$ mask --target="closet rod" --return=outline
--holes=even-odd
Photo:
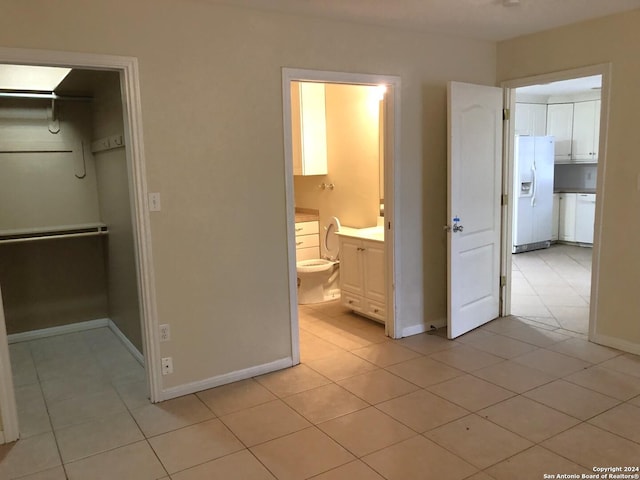
[[[44,240],[59,239],[72,238],[94,236],[107,235],[109,231],[105,230],[101,230],[97,231],[85,232],[62,234],[49,234],[45,235],[24,237],[14,238],[0,239],[0,244],[20,243],[33,241]]]
[[[82,96],[64,96],[58,95],[52,92],[51,93],[35,92],[16,92],[0,91],[0,97],[11,98],[36,99],[44,99],[79,101],[91,101],[94,99],[92,97]]]

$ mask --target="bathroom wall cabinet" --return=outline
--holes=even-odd
[[[340,236],[340,275],[341,303],[355,312],[383,323],[386,319],[386,306],[385,297],[386,285],[384,273],[385,269],[385,250],[383,241],[369,240]]]
[[[324,175],[328,174],[327,157],[326,107],[325,92],[325,85],[321,83],[301,82],[292,82],[291,87],[292,117],[292,150],[294,175]]]

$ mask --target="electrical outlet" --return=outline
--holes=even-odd
[[[164,324],[159,326],[160,332],[160,342],[166,342],[170,340],[170,328],[169,324]]]
[[[165,357],[161,359],[162,373],[162,375],[167,375],[173,373],[173,366],[172,357]]]
[[[148,197],[149,203],[149,211],[153,212],[160,211],[161,209],[160,197],[160,193],[155,192],[157,193],[149,193]]]

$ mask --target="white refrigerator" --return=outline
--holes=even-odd
[[[516,253],[549,247],[552,235],[553,188],[554,176],[554,137],[548,136],[539,137],[529,136],[517,136],[515,142],[514,205],[513,240],[512,252]]]

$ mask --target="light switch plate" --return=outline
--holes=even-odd
[[[149,211],[153,212],[160,211],[161,209],[160,193],[156,192],[152,193],[149,193]]]

